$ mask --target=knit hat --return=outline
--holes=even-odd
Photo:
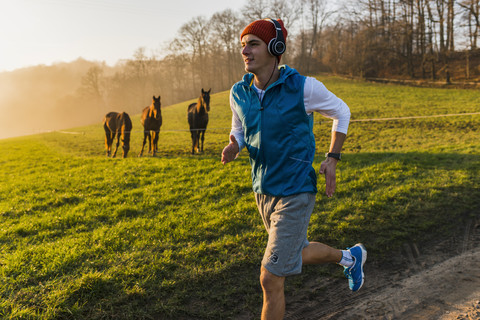
[[[274,24],[267,19],[265,20],[257,20],[251,23],[247,26],[245,28],[241,34],[240,39],[241,39],[247,34],[252,34],[258,37],[268,45],[270,41],[276,37],[276,30]],[[287,37],[287,31],[285,28],[282,20],[278,19],[278,23],[280,24],[285,42]]]

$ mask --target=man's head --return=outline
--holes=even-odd
[[[249,24],[243,31],[240,36],[243,48],[242,53],[245,63],[246,70],[249,72],[254,72],[251,67],[256,64],[255,69],[268,62],[263,60],[276,60],[280,61],[282,55],[285,50],[285,44],[287,35],[287,31],[283,25],[283,21],[279,20],[266,19],[264,20],[257,20]]]

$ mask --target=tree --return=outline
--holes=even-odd
[[[215,13],[210,20],[212,42],[220,42],[220,50],[219,50],[213,54],[215,60],[219,61],[223,55],[224,57],[224,63],[220,72],[217,72],[220,76],[224,74],[227,75],[227,82],[231,85],[239,74],[238,70],[242,70],[240,55],[240,41],[239,36],[244,25],[243,21],[237,17],[231,9],[227,9],[222,12]],[[224,86],[222,82],[221,86]]]
[[[127,65],[128,71],[129,69],[128,75],[134,82],[135,93],[136,99],[134,99],[134,102],[139,104],[144,101],[144,100],[147,95],[147,83],[148,77],[150,70],[150,59],[146,56],[146,47],[140,47],[134,52],[133,56],[133,60],[128,61]],[[150,96],[149,92],[147,96]]]
[[[189,22],[184,24],[180,29],[179,34],[179,41],[183,46],[184,48],[188,50],[191,57],[192,95],[195,95],[197,84],[196,78],[200,78],[200,86],[204,86],[206,81],[205,80],[206,75],[205,70],[205,62],[207,49],[207,42],[209,27],[207,19],[202,16],[197,16]]]
[[[480,0],[465,0],[457,2],[462,9],[464,17],[468,23],[468,36],[470,44],[470,47],[472,50],[477,48],[477,41],[479,33],[480,27]]]
[[[320,40],[322,34],[323,28],[329,16],[333,14],[333,11],[329,11],[327,8],[327,4],[326,0],[306,0],[306,7],[307,9],[306,14],[309,19],[309,24],[311,28],[311,33],[307,59],[306,72],[310,74],[311,68],[311,64],[314,51],[317,49],[317,45]]]
[[[84,77],[82,77],[81,83],[81,87],[80,89],[81,93],[89,98],[98,99],[102,100],[101,85],[101,78],[103,73],[103,69],[99,66],[95,65],[90,67]]]
[[[283,22],[286,29],[290,32],[294,29],[295,23],[299,20],[301,12],[300,7],[302,6],[301,1],[275,0],[270,0],[269,4],[271,17],[275,19],[281,19]]]
[[[269,17],[270,12],[271,12],[269,7],[268,0],[249,0],[241,10],[244,20],[248,21],[248,23],[258,20],[264,19]]]

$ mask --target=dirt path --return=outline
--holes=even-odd
[[[480,220],[472,220],[461,233],[451,239],[440,241],[432,246],[424,246],[421,253],[416,244],[406,244],[401,253],[392,259],[389,264],[380,266],[374,261],[368,259],[365,271],[366,281],[363,288],[357,293],[351,293],[346,287],[346,280],[342,279],[327,280],[319,283],[318,279],[313,280],[296,297],[287,297],[287,313],[285,319],[342,319],[346,320],[369,319],[420,319],[461,320],[480,319]]]

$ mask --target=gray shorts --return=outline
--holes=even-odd
[[[301,273],[302,267],[302,251],[309,243],[307,239],[307,231],[310,218],[312,212],[315,204],[315,194],[309,193],[304,193],[286,197],[277,197],[261,194],[255,194],[257,206],[264,222],[268,235],[268,242],[262,262],[262,265],[270,272],[278,276],[287,276]]]

